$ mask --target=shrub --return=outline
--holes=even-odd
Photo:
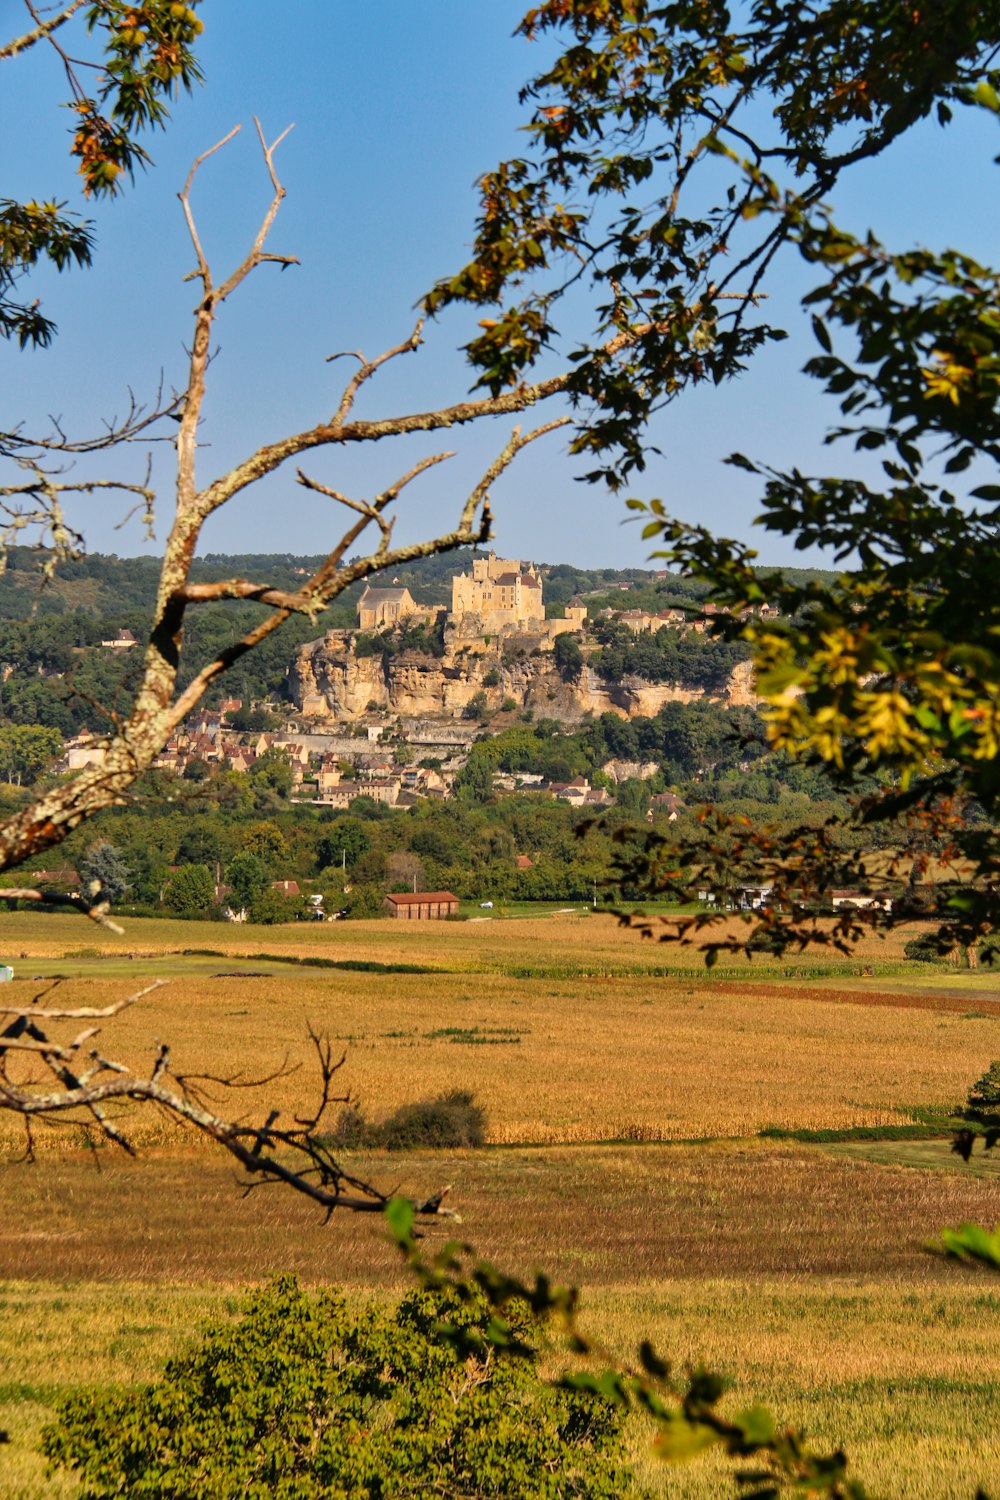
[[[421,1148],[449,1148],[480,1147],[485,1143],[486,1117],[482,1107],[474,1103],[472,1093],[458,1089],[441,1095],[434,1099],[401,1106],[381,1127],[382,1142],[388,1150],[403,1150]]]
[[[905,943],[903,952],[906,959],[923,962],[939,962],[943,960],[944,953],[933,933],[922,933],[917,937]]]
[[[621,1460],[621,1414],[612,1404],[588,1393],[553,1388],[540,1380],[534,1358],[494,1349],[484,1341],[493,1313],[481,1296],[467,1303],[451,1290],[412,1293],[392,1313],[373,1307],[353,1319],[339,1294],[310,1297],[286,1276],[250,1297],[238,1321],[215,1323],[189,1352],[169,1362],[161,1379],[145,1388],[72,1392],[60,1401],[57,1421],[43,1433],[43,1450],[52,1464],[75,1471],[91,1500],[120,1496],[224,1500],[237,1494],[248,1500],[312,1500],[340,1494],[368,1500],[432,1494],[536,1500],[557,1495],[572,1500],[608,1500],[630,1489],[631,1477]],[[530,1340],[536,1326],[521,1303],[506,1311],[515,1339]],[[449,1342],[439,1340],[442,1322],[454,1331]]]
[[[983,1124],[996,1124],[1000,1113],[1000,1060],[993,1060],[987,1070],[970,1089],[963,1117],[971,1121],[977,1121]]]
[[[467,1148],[481,1147],[485,1142],[487,1123],[485,1110],[475,1102],[472,1093],[457,1088],[432,1099],[402,1105],[382,1123],[368,1120],[361,1109],[354,1105],[347,1105],[338,1117],[331,1144],[342,1149],[383,1148],[389,1150]]]

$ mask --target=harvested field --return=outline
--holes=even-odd
[[[703,1358],[734,1376],[733,1406],[764,1399],[781,1418],[804,1423],[818,1444],[844,1444],[872,1492],[897,1500],[936,1500],[1000,1484],[995,1412],[1000,1379],[1000,1295],[984,1277],[929,1256],[924,1243],[944,1224],[1000,1221],[1000,1173],[993,1158],[965,1167],[939,1142],[851,1142],[832,1148],[751,1138],[769,1124],[789,1129],[908,1123],[914,1109],[952,1106],[1000,1049],[1000,1002],[993,977],[904,964],[902,934],[875,945],[862,964],[818,949],[797,959],[704,971],[693,952],[650,943],[591,915],[499,922],[261,929],[130,921],[124,940],[96,934],[77,918],[14,914],[0,920],[0,937],[19,977],[1,998],[25,1004],[63,975],[49,1003],[103,1006],[161,977],[170,984],[105,1026],[105,1049],[137,1066],[168,1038],[178,1070],[249,1078],[288,1065],[267,1087],[217,1097],[221,1110],[258,1117],[267,1103],[298,1114],[313,1096],[307,1021],[345,1048],[344,1085],[372,1116],[455,1087],[471,1088],[488,1111],[492,1149],[351,1157],[348,1164],[384,1186],[424,1194],[450,1182],[463,1236],[507,1269],[545,1270],[585,1287],[586,1325],[624,1354],[646,1333],[676,1359]],[[9,1374],[0,1387],[0,1422],[14,1438],[0,1453],[0,1493],[24,1500],[70,1500],[74,1488],[46,1478],[32,1447],[57,1391],[78,1380],[145,1380],[206,1316],[235,1306],[235,1290],[278,1270],[384,1297],[407,1285],[396,1254],[375,1222],[337,1215],[329,1226],[309,1204],[270,1188],[241,1199],[234,1166],[151,1113],[134,1120],[145,1154],[133,1162],[106,1148],[88,1157],[72,1131],[47,1131],[40,1163],[17,1167],[8,1123],[0,1175],[0,1348]],[[712,1458],[679,1470],[656,1467],[638,1425],[631,1435],[644,1484],[674,1500],[712,1500],[732,1484]]]
[[[466,1217],[461,1231],[506,1266],[527,1270],[536,1264],[586,1285],[582,1325],[624,1357],[644,1335],[677,1361],[702,1358],[733,1376],[732,1409],[763,1399],[784,1419],[805,1423],[817,1443],[844,1443],[872,1491],[899,1500],[933,1500],[997,1481],[999,1464],[992,1416],[1000,1373],[1000,1293],[981,1277],[929,1257],[921,1246],[930,1229],[943,1222],[1000,1217],[1000,1183],[957,1170],[930,1172],[849,1162],[821,1149],[756,1144],[700,1147],[566,1148],[381,1159],[380,1172],[428,1186],[448,1177]],[[34,1500],[73,1493],[45,1482],[32,1448],[57,1390],[80,1381],[136,1381],[149,1378],[207,1316],[235,1307],[233,1288],[278,1269],[294,1269],[307,1280],[383,1292],[405,1286],[398,1261],[376,1226],[343,1216],[324,1228],[317,1213],[280,1192],[235,1199],[232,1175],[220,1161],[156,1158],[101,1171],[71,1161],[0,1173],[0,1277],[18,1277],[0,1287],[0,1349],[8,1375],[0,1390],[0,1419],[15,1439],[0,1455],[0,1492]],[[665,1472],[648,1460],[648,1432],[638,1425],[632,1435],[638,1464],[655,1492],[701,1500],[729,1491],[713,1460]]]
[[[124,936],[96,930],[83,919],[72,915],[19,912],[0,914],[0,956],[16,964],[20,956],[111,960],[208,948],[233,955],[265,952],[291,956],[391,963],[395,960],[463,971],[506,973],[519,970],[611,972],[678,968],[704,975],[704,965],[695,946],[642,940],[636,932],[620,926],[612,916],[582,910],[572,915],[535,919],[493,919],[478,921],[402,923],[390,920],[256,927],[251,925],[126,918]],[[849,975],[867,964],[898,965],[903,963],[903,946],[916,929],[903,929],[885,936],[867,935],[849,958],[818,942],[778,962],[740,954],[720,959],[719,969],[791,971],[824,969]],[[712,937],[744,938],[750,929],[742,920],[730,916],[712,927]]]
[[[763,1142],[719,1143],[699,1146],[570,1147],[353,1156],[347,1162],[390,1190],[398,1184],[420,1196],[451,1183],[451,1200],[462,1215],[461,1231],[483,1254],[522,1271],[541,1265],[555,1275],[584,1285],[633,1284],[680,1277],[733,1278],[864,1276],[903,1282],[912,1277],[949,1285],[972,1277],[926,1254],[925,1241],[944,1223],[1000,1221],[1000,1178],[969,1173],[955,1157],[953,1170],[921,1171],[905,1166],[880,1166],[814,1147]],[[282,1191],[267,1188],[239,1200],[237,1172],[218,1156],[157,1156],[132,1161],[116,1158],[98,1168],[83,1159],[4,1168],[0,1175],[0,1278],[243,1284],[285,1269],[312,1281],[341,1280],[351,1285],[404,1285],[405,1273],[384,1234],[366,1218],[337,1214],[327,1226],[315,1207]],[[455,1233],[447,1222],[431,1238]]]
[[[257,1090],[244,1088],[228,1107],[242,1114],[274,1105],[300,1115],[314,1099],[316,1072],[306,1026],[332,1038],[346,1053],[343,1085],[375,1117],[413,1100],[470,1085],[488,1113],[490,1140],[512,1143],[753,1135],[765,1127],[816,1128],[905,1123],[913,1106],[953,1106],[1000,1048],[1000,1006],[993,1000],[964,1001],[931,992],[910,996],[808,984],[701,982],[664,978],[513,979],[493,973],[387,975],[302,968],[260,977],[185,973],[179,962],[178,977],[106,1026],[103,1044],[132,1066],[148,1066],[158,1039],[168,1039],[179,1071],[254,1079],[287,1065],[295,1070]],[[144,982],[138,972],[131,983],[96,976],[66,980],[58,989],[59,1005],[105,1006]],[[136,1128],[145,1143],[175,1146],[176,1134],[157,1114],[148,1113]],[[45,986],[15,983],[4,994],[23,1004]],[[6,1120],[3,1139],[13,1142],[13,1121]]]

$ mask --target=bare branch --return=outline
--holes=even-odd
[[[361,353],[354,355],[361,363],[361,367],[351,378],[346,386],[333,419],[334,424],[343,422],[351,411],[357,393],[361,386],[375,374],[380,367],[397,356],[411,352],[416,352],[422,342],[423,318],[420,318],[409,338],[398,345],[386,351],[371,361],[366,361]],[[343,356],[336,354],[327,357],[327,364]]]
[[[80,894],[67,895],[54,891],[48,891],[44,888],[0,888],[0,900],[22,900],[38,902],[49,906],[53,905],[76,911],[88,918],[98,925],[118,935],[124,935],[124,929],[109,917],[109,904],[104,900],[89,905]]]
[[[290,125],[280,134],[271,146],[267,145],[259,120],[255,115],[254,120],[273,190],[273,196],[259,228],[250,251],[244,260],[219,287],[215,297],[217,303],[223,302],[262,261],[278,262],[284,266],[299,264],[297,257],[290,256],[264,255],[263,249],[286,191],[278,179],[274,167],[274,153],[294,127]]]
[[[155,435],[148,430],[165,417],[175,416],[184,396],[176,393],[166,402],[163,396],[162,376],[156,395],[149,409],[138,403],[132,390],[128,389],[129,405],[124,419],[114,418],[104,424],[106,430],[94,437],[76,440],[68,438],[62,428],[61,419],[51,415],[52,433],[41,437],[26,436],[19,427],[9,432],[0,432],[0,454],[11,458],[16,462],[34,466],[41,455],[48,453],[75,456],[90,454],[140,440],[147,443],[174,442],[173,434]]]
[[[200,278],[203,282],[206,293],[211,289],[210,270],[199,237],[190,202],[190,195],[196,175],[202,164],[231,141],[243,128],[238,123],[221,139],[196,158],[190,169],[183,189],[178,196],[181,203],[183,212],[198,264],[198,269],[184,279]]]
[[[75,14],[85,4],[87,0],[73,0],[57,15],[44,22],[40,22],[33,30],[0,46],[0,61],[7,60],[28,49],[38,42],[47,38]]]
[[[0,1015],[19,1016],[28,1016],[34,1019],[53,1020],[106,1019],[114,1017],[166,984],[166,980],[156,980],[140,990],[104,1008],[98,1008],[82,1006],[63,1009],[40,1008],[36,1006],[16,1007],[0,1005]]]
[[[0,1109],[18,1115],[29,1127],[33,1119],[80,1121],[81,1113],[89,1117],[95,1132],[132,1154],[132,1145],[105,1108],[116,1102],[153,1103],[175,1120],[192,1127],[227,1149],[257,1183],[282,1183],[320,1205],[329,1214],[338,1208],[359,1212],[382,1212],[390,1195],[344,1171],[317,1131],[331,1105],[349,1103],[349,1096],[334,1093],[333,1080],[345,1061],[310,1026],[309,1031],[321,1073],[317,1105],[311,1114],[283,1127],[277,1110],[271,1110],[260,1125],[228,1119],[206,1105],[199,1078],[173,1072],[168,1046],[158,1046],[150,1073],[146,1078],[92,1048],[89,1070],[78,1071],[79,1052],[97,1034],[97,1028],[87,1028],[68,1044],[47,1035],[38,1022],[75,1020],[84,1015],[103,1019],[116,1014],[161,985],[160,981],[104,1010],[51,1011],[29,1008],[5,1011],[14,1017],[0,1036]],[[13,1081],[7,1064],[19,1055],[39,1056],[59,1085],[48,1091]],[[425,1217],[448,1214],[441,1206],[447,1187],[417,1209]],[[211,1080],[225,1087],[241,1086],[238,1078]]]

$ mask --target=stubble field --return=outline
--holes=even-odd
[[[938,1142],[887,1142],[828,1147],[756,1138],[762,1129],[899,1124],[959,1100],[1000,1047],[1000,1006],[990,974],[923,973],[901,961],[901,938],[846,961],[818,950],[778,964],[704,974],[692,952],[644,942],[597,916],[404,927],[394,923],[252,930],[196,924],[130,922],[125,939],[105,939],[74,918],[4,917],[0,940],[19,977],[0,997],[22,1005],[57,981],[59,1004],[104,1005],[162,976],[170,982],[107,1027],[106,1048],[134,1064],[168,1038],[178,1067],[211,1074],[268,1072],[284,1059],[303,1065],[258,1093],[240,1090],[232,1111],[252,1115],[267,1102],[298,1112],[313,1095],[306,1022],[344,1045],[344,1084],[376,1117],[404,1101],[469,1087],[488,1110],[492,1147],[478,1152],[373,1156],[352,1162],[384,1185],[420,1193],[450,1182],[465,1236],[506,1267],[543,1267],[586,1287],[591,1325],[624,1353],[646,1332],[679,1360],[704,1358],[734,1374],[734,1403],[761,1399],[826,1442],[843,1442],[874,1493],[930,1499],[1000,1484],[995,1398],[1000,1380],[1000,1287],[928,1255],[925,1243],[943,1223],[1000,1221],[1000,1178],[990,1161],[968,1171]],[[75,1380],[147,1379],[210,1311],[231,1304],[235,1289],[279,1269],[385,1296],[405,1283],[378,1225],[340,1217],[325,1227],[310,1206],[273,1191],[241,1199],[233,1168],[152,1116],[135,1122],[146,1152],[134,1163],[102,1150],[96,1164],[61,1132],[34,1168],[14,1165],[11,1132],[0,1176],[0,1245],[6,1378],[0,1389],[0,1419],[15,1440],[0,1452],[0,1495],[71,1495],[30,1452],[55,1392]],[[633,1433],[644,1481],[673,1496],[724,1494],[726,1482],[710,1461],[662,1476],[646,1459],[646,1435]]]

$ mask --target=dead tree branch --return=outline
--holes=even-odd
[[[37,25],[30,31],[12,40],[0,47],[0,62],[15,56],[47,38],[73,16],[85,4],[87,0],[72,0],[69,4],[58,14],[45,21],[39,20]],[[34,10],[29,6],[30,13],[35,16]]]
[[[135,441],[163,414],[176,418],[176,487],[172,524],[164,549],[153,625],[146,645],[140,684],[130,711],[106,742],[104,764],[84,769],[70,781],[46,790],[35,802],[0,826],[0,870],[59,843],[74,827],[109,806],[120,803],[213,681],[296,613],[314,617],[350,585],[391,567],[489,539],[491,523],[489,488],[523,448],[571,420],[564,415],[524,433],[517,429],[462,503],[454,529],[404,546],[392,546],[391,507],[406,487],[447,455],[422,458],[372,500],[351,498],[333,484],[298,471],[298,483],[343,505],[353,516],[311,579],[296,593],[259,580],[233,579],[214,585],[191,584],[190,573],[204,523],[248,487],[306,452],[441,430],[525,411],[569,390],[571,370],[495,396],[466,400],[427,411],[371,420],[351,418],[358,393],[387,362],[419,349],[423,332],[419,322],[407,339],[371,359],[358,355],[359,366],[343,390],[333,418],[261,446],[223,474],[200,487],[197,471],[198,445],[214,329],[222,304],[263,264],[293,265],[294,257],[272,253],[266,247],[285,192],[275,165],[276,152],[288,131],[269,144],[258,121],[254,122],[271,193],[247,255],[223,279],[216,280],[203,246],[193,206],[193,194],[202,169],[237,133],[231,132],[195,160],[179,196],[196,263],[190,278],[199,284],[185,388],[165,406],[160,398],[148,416],[133,401],[123,424],[112,425],[96,446]],[[248,599],[267,606],[272,613],[201,666],[183,692],[177,688],[187,608],[210,599]],[[600,353],[612,360],[660,326],[643,322],[616,333]],[[55,423],[55,437],[34,445],[37,453],[93,452],[95,447],[70,443]],[[351,557],[371,527],[379,537],[366,555]],[[148,485],[118,486],[140,494],[148,509],[154,499]],[[57,505],[60,493],[53,484],[48,503]],[[24,452],[30,440],[16,434]]]
[[[283,1126],[278,1112],[272,1109],[260,1125],[227,1118],[208,1106],[204,1085],[208,1080],[226,1089],[253,1086],[238,1077],[207,1079],[175,1071],[168,1046],[158,1046],[148,1074],[140,1075],[102,1052],[95,1043],[101,1027],[90,1025],[66,1041],[50,1034],[51,1024],[110,1019],[164,985],[160,980],[106,1008],[0,1007],[0,1015],[11,1018],[0,1034],[0,1109],[21,1118],[26,1128],[28,1157],[33,1154],[32,1122],[38,1119],[73,1123],[133,1155],[134,1146],[107,1108],[122,1102],[155,1104],[175,1121],[193,1128],[225,1149],[248,1174],[247,1192],[260,1185],[281,1183],[317,1203],[330,1216],[336,1209],[380,1213],[392,1196],[344,1170],[320,1133],[331,1106],[349,1103],[349,1095],[334,1092],[334,1081],[346,1058],[335,1054],[329,1041],[308,1030],[318,1063],[320,1086],[316,1105],[310,1114]],[[18,1060],[40,1062],[48,1072],[48,1084],[13,1076]],[[419,1205],[417,1213],[425,1217],[452,1215],[442,1207],[447,1187]],[[252,1081],[259,1087],[287,1070],[280,1069],[269,1077]]]

